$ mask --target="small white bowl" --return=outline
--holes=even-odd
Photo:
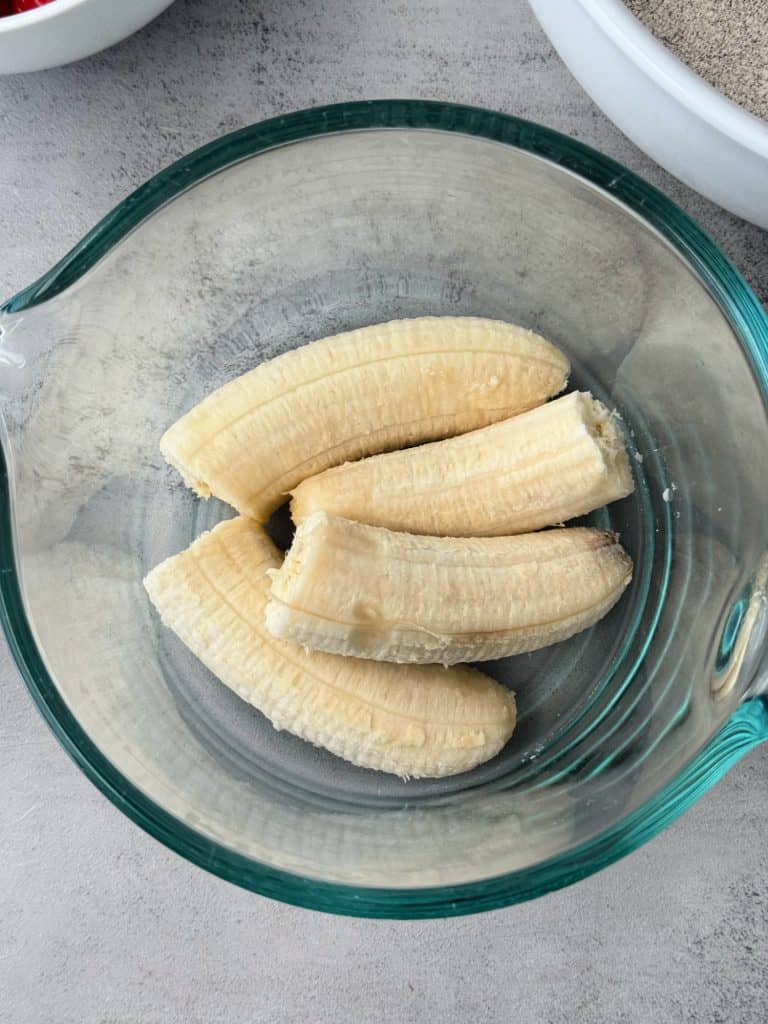
[[[681,180],[724,207],[762,227],[768,228],[768,124],[735,104],[679,60],[634,17],[620,0],[530,0],[533,10],[559,54],[583,87],[614,123],[645,152]]]
[[[171,4],[174,0],[53,0],[50,4],[19,14],[0,18],[0,74],[42,70],[71,62],[93,54],[125,38],[146,24]]]

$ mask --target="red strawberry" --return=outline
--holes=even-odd
[[[11,0],[11,5],[5,4],[4,3],[2,13],[5,13],[5,6],[11,6],[13,10],[9,13],[20,13],[37,8],[53,1],[51,0]]]

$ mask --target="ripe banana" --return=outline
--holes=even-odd
[[[529,532],[564,522],[632,493],[634,484],[620,429],[609,411],[588,393],[574,392],[520,415],[459,437],[341,465],[304,481],[294,489],[291,511],[296,524],[316,510],[391,529],[442,536],[497,536]]]
[[[372,326],[327,338],[281,355],[219,388],[174,424],[161,439],[161,452],[200,496],[215,495],[257,521],[264,522],[301,480],[350,459],[475,429],[540,404],[564,388],[569,374],[568,360],[558,349],[531,331],[498,321],[466,317],[427,317]]]
[[[299,647],[272,638],[263,623],[269,588],[268,570],[278,568],[281,556],[260,526],[249,520],[235,517],[200,537],[185,551],[164,561],[145,578],[145,586],[163,621],[223,683],[261,710],[277,729],[285,729],[360,766],[377,769],[406,777],[435,777],[462,773],[493,757],[506,743],[516,725],[514,695],[489,677],[471,668],[407,667],[305,652]]]
[[[316,512],[303,521],[281,568],[272,572],[271,600],[266,611],[266,624],[272,635],[315,650],[392,662],[453,665],[459,662],[493,659],[528,652],[565,640],[601,619],[615,604],[632,577],[632,561],[612,534],[589,528],[562,529],[509,537],[475,538],[441,538],[399,533]]]

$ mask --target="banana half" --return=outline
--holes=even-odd
[[[297,524],[316,509],[394,530],[445,536],[499,536],[528,532],[562,523],[630,494],[634,486],[622,434],[611,411],[587,393],[574,392],[527,412],[461,436],[402,451],[383,454],[334,468],[302,482],[293,492],[292,515]]]
[[[437,666],[401,666],[306,652],[302,648],[273,637],[263,623],[270,590],[267,572],[279,568],[281,556],[260,526],[242,517],[226,521],[196,540],[187,550],[164,561],[147,575],[144,586],[163,621],[223,683],[264,713],[277,729],[285,729],[357,765],[408,777],[440,777],[467,771],[497,754],[512,735],[516,719],[515,696],[488,676],[464,666],[447,670]]]
[[[560,642],[593,625],[613,607],[632,578],[632,561],[612,534],[590,528],[572,528],[501,538],[440,538],[393,532],[317,512],[303,521],[281,569],[272,572],[271,600],[266,610],[266,624],[273,636],[299,643],[310,649],[391,662],[453,664],[519,654]]]
[[[172,426],[161,439],[161,451],[193,490],[204,497],[215,495],[255,520],[263,523],[300,481],[329,467],[371,454],[470,431],[538,405],[565,388],[569,372],[569,361],[557,348],[533,332],[498,321],[467,317],[427,317],[367,327],[305,345],[265,363],[213,392]]]

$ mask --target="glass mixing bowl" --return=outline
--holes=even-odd
[[[22,674],[57,737],[94,782],[133,820],[185,857],[236,883],[290,902],[348,914],[409,917],[457,914],[518,902],[574,881],[633,849],[675,818],[746,750],[767,736],[764,587],[768,530],[768,321],[739,274],[710,240],[674,205],[623,167],[554,132],[501,114],[437,103],[386,101],[318,109],[263,123],[225,137],[171,166],[128,198],[42,279],[6,303],[0,318],[3,480],[0,520],[0,585],[5,631]],[[573,380],[620,410],[638,483],[634,495],[591,518],[619,534],[637,563],[632,587],[607,619],[563,645],[489,666],[518,692],[521,722],[510,744],[494,761],[462,777],[408,782],[357,768],[272,727],[210,675],[154,615],[141,584],[144,573],[232,510],[194,497],[158,454],[158,439],[168,425],[209,390],[263,360],[314,338],[377,321],[426,314],[474,314],[526,324],[563,346],[573,360]]]

